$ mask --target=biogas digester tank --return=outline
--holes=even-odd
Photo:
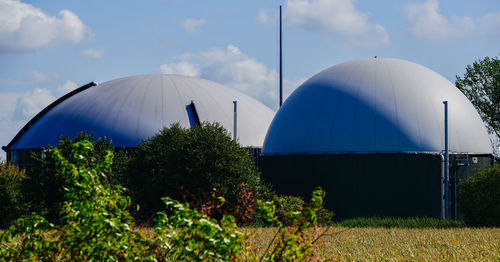
[[[31,152],[38,152],[50,145],[56,146],[62,135],[72,137],[82,131],[93,133],[95,137],[106,137],[112,140],[112,146],[122,148],[135,148],[142,139],[146,139],[156,134],[164,127],[177,123],[186,128],[192,126],[192,120],[187,106],[193,103],[200,122],[218,122],[232,134],[234,125],[234,101],[238,101],[237,139],[240,144],[255,151],[260,151],[268,127],[274,115],[273,111],[258,101],[238,91],[214,82],[199,78],[176,75],[155,74],[124,77],[99,84],[91,83],[81,87],[65,95],[44,109],[22,128],[7,146],[3,147],[9,160],[21,166],[32,164]]]
[[[456,182],[472,174],[474,168],[488,166],[492,160],[492,149],[487,131],[475,108],[455,86],[439,74],[425,67],[404,60],[385,58],[373,58],[352,61],[333,66],[313,76],[294,91],[287,99],[277,113],[267,133],[260,162],[263,177],[271,182],[279,193],[298,194],[307,198],[315,186],[322,186],[326,191],[325,205],[335,212],[336,218],[371,216],[397,217],[420,216],[440,217],[441,209],[441,154],[444,149],[444,112],[443,101],[448,101],[450,168],[453,217],[459,216],[454,199]]]

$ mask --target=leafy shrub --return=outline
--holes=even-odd
[[[14,259],[19,261],[24,260],[75,260],[79,261],[96,260],[131,260],[138,257],[143,249],[133,244],[147,241],[144,237],[134,231],[132,218],[126,210],[130,202],[128,198],[121,195],[124,189],[119,186],[113,188],[108,184],[102,184],[111,169],[112,155],[110,151],[100,157],[96,157],[94,148],[92,143],[85,140],[74,144],[69,160],[64,157],[59,149],[55,148],[47,151],[65,182],[65,200],[61,212],[61,217],[67,222],[61,227],[57,227],[50,223],[44,218],[35,214],[25,219],[19,219],[16,224],[11,227],[0,235],[0,240],[8,243],[0,251],[0,255],[4,258]],[[46,236],[55,229],[58,235],[52,239]],[[17,242],[12,239],[17,236],[22,239]]]
[[[25,171],[5,161],[0,160],[0,229],[8,226],[11,221],[22,215],[26,214],[28,206],[24,200],[22,193],[22,186],[23,182],[26,178]]]
[[[57,245],[54,241],[50,241],[47,237],[50,231],[55,228],[53,224],[49,223],[46,219],[34,213],[32,215],[25,218],[19,218],[11,227],[0,234],[0,241],[2,242],[0,246],[0,261],[56,261],[59,255]],[[15,237],[21,238],[20,243],[14,240]]]
[[[276,205],[277,205],[276,210],[276,214],[282,222],[286,225],[290,225],[292,221],[289,221],[289,213],[296,212],[302,209],[305,204],[304,200],[301,197],[288,195],[279,195],[275,201]],[[319,225],[329,225],[333,224],[333,216],[334,216],[333,212],[326,209],[322,207],[317,213],[317,217]]]
[[[151,238],[147,238],[134,229],[134,222],[127,210],[130,204],[130,198],[122,195],[125,189],[120,186],[112,186],[104,181],[111,170],[112,152],[108,150],[103,157],[95,157],[94,145],[87,140],[74,143],[70,160],[66,159],[56,147],[49,151],[59,172],[65,180],[65,201],[62,208],[61,215],[66,222],[61,226],[56,226],[41,216],[34,214],[28,217],[19,219],[10,227],[0,234],[0,261],[127,261],[131,260],[154,261],[236,261],[242,258],[243,235],[237,231],[237,226],[232,216],[223,216],[219,222],[168,197],[162,199],[167,206],[167,212],[158,212],[154,234]],[[313,250],[316,239],[312,240],[306,235],[307,230],[317,228],[317,213],[322,207],[324,191],[320,189],[314,191],[310,202],[288,215],[292,225],[286,227],[275,214],[275,205],[271,202],[259,202],[259,210],[268,221],[279,227],[266,252],[259,257],[247,258],[254,261],[313,260],[318,259]]]
[[[458,186],[458,196],[459,206],[463,213],[465,222],[471,226],[500,226],[500,165],[497,165],[486,169],[478,171],[476,175],[470,177],[465,180],[460,182]]]
[[[318,219],[318,223],[321,225],[328,226],[333,225],[334,221],[333,223],[334,212],[331,211],[325,208],[321,208],[318,212],[317,215]]]
[[[24,188],[24,194],[27,201],[31,203],[31,211],[42,214],[52,221],[60,221],[60,211],[64,198],[64,193],[62,189],[65,185],[66,178],[60,173],[56,165],[56,161],[50,153],[45,150],[42,157],[39,155],[32,155],[40,164],[27,168],[27,175],[30,179],[25,181]],[[111,151],[115,154],[112,165],[113,173],[109,172],[102,182],[106,184],[117,185],[124,185],[126,182],[126,172],[127,164],[129,159],[127,151],[123,150],[116,150],[111,147],[111,140],[106,138],[107,137],[95,139],[93,134],[85,132],[79,132],[73,139],[66,136],[62,136],[58,143],[59,152],[63,156],[71,163],[76,163],[72,156],[72,152],[74,145],[78,142],[86,140],[92,141],[94,149],[93,157],[102,162],[107,151]]]
[[[248,215],[246,211],[251,204],[244,201],[255,199],[260,187],[259,174],[246,149],[239,146],[222,126],[216,123],[203,123],[187,130],[176,123],[169,128],[165,128],[158,134],[140,143],[134,153],[130,168],[130,187],[135,200],[141,207],[140,218],[146,219],[162,209],[163,204],[159,199],[167,194],[174,199],[187,201],[193,207],[199,210],[211,210],[211,216],[218,218],[225,214],[241,214],[235,218],[243,222]],[[249,193],[252,197],[248,197],[244,192]],[[220,199],[224,204],[220,205]]]
[[[163,198],[171,214],[160,213],[153,239],[146,238],[134,229],[133,219],[127,211],[131,198],[122,196],[124,188],[103,183],[111,169],[112,154],[109,150],[103,157],[96,158],[92,143],[88,141],[74,143],[70,161],[64,157],[58,149],[54,148],[49,151],[60,173],[66,179],[65,200],[61,214],[66,223],[61,226],[55,226],[42,217],[36,214],[17,220],[15,224],[0,234],[0,260],[23,261],[27,260],[34,261],[114,261],[137,260],[152,261],[201,260],[206,259],[231,261],[241,253],[241,234],[236,231],[236,225],[232,217],[223,217],[220,224],[178,202]]]
[[[268,245],[267,248],[261,256],[260,260],[269,261],[315,261],[320,260],[314,252],[314,244],[323,234],[318,233],[318,213],[323,207],[323,200],[326,192],[320,188],[316,188],[312,193],[310,202],[302,205],[297,205],[298,209],[295,211],[287,213],[287,218],[286,222],[291,224],[288,225],[276,215],[276,207],[273,202],[268,202],[258,201],[258,210],[267,221],[278,227],[276,234]],[[315,234],[315,238],[311,240],[308,235],[308,230],[313,230]],[[289,202],[296,202],[297,199],[288,197]]]
[[[190,209],[188,204],[182,204],[168,197],[161,198],[167,206],[168,216],[163,212],[159,213],[156,222],[155,235],[153,242],[156,248],[155,252],[156,258],[162,260],[177,261],[236,261],[242,252],[242,233],[238,232],[234,217],[230,216],[225,216],[221,219],[220,224],[215,220],[193,209]]]

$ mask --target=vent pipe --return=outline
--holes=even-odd
[[[283,100],[282,99],[283,95],[282,88],[283,79],[282,68],[282,7],[280,4],[280,14],[279,18],[280,22],[280,35],[279,40],[280,38],[279,45],[279,49],[280,55],[279,60],[280,58],[279,65],[280,69],[279,70],[280,75],[279,84],[279,105],[281,108]]]
[[[237,101],[233,101],[234,107],[234,121],[233,134],[233,138],[236,142],[237,140]]]
[[[445,139],[444,144],[445,144],[444,153],[444,168],[445,190],[445,206],[446,218],[451,218],[450,213],[450,195],[449,180],[450,182],[449,175],[449,161],[448,128],[448,101],[443,101],[444,107],[444,135]]]
[[[445,166],[445,159],[443,151],[438,155],[440,156],[441,164],[441,192],[440,197],[441,195],[440,205],[441,203],[440,215],[441,219],[445,219],[446,218],[445,207],[446,206],[445,199],[445,170],[444,172]]]

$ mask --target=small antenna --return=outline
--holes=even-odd
[[[234,120],[233,125],[234,123],[233,132],[233,137],[234,141],[237,141],[237,101],[235,101],[237,100],[233,101],[234,107]]]
[[[280,58],[279,64],[280,68],[279,73],[280,73],[279,86],[279,105],[281,108],[282,104],[282,99],[283,95],[282,88],[283,77],[282,70],[282,5],[280,5],[280,18],[279,16],[280,22],[280,39],[279,46]]]

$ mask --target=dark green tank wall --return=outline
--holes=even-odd
[[[334,211],[336,219],[341,219],[353,217],[379,216],[386,217],[412,217],[417,216],[440,217],[441,203],[441,159],[438,155],[422,154],[335,154],[333,155],[287,155],[261,156],[259,163],[263,179],[271,182],[278,193],[298,195],[308,199],[311,191],[319,185],[326,190],[325,204],[327,208]],[[492,157],[479,157],[479,164],[488,166]],[[474,167],[470,164],[465,172],[470,173]]]

